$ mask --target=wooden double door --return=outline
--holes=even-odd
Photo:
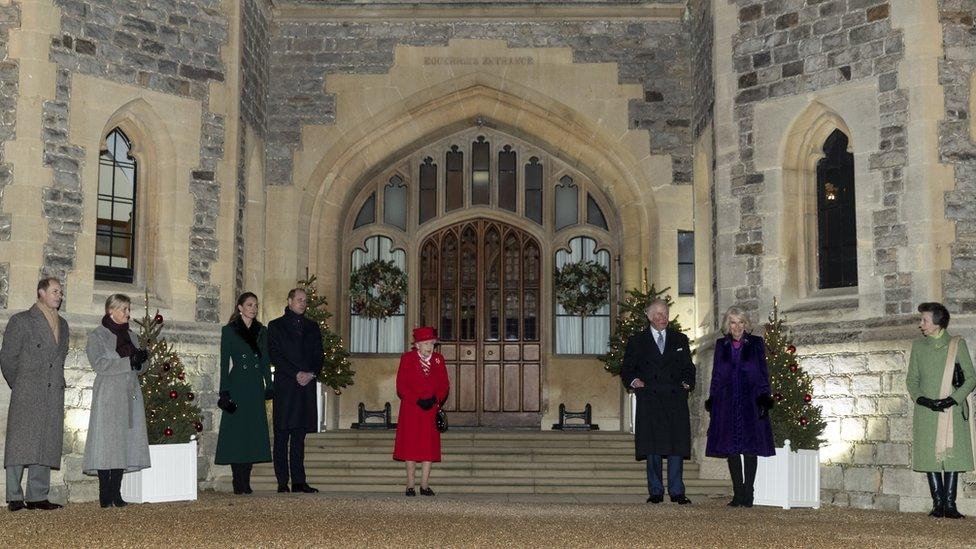
[[[492,219],[473,219],[442,229],[426,238],[421,245],[421,324],[438,327],[440,352],[444,355],[451,384],[450,396],[445,406],[453,426],[539,427],[542,379],[541,343],[541,251],[538,241],[528,233],[516,227]]]

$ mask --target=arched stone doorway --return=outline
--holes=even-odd
[[[541,278],[541,251],[539,242],[528,233],[516,227],[496,220],[477,218],[444,228],[427,237],[420,247],[420,323],[438,327],[441,353],[445,356],[452,389],[444,408],[452,413],[452,423],[468,426],[536,427],[540,420],[542,379]]]

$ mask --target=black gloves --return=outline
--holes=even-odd
[[[705,400],[704,405],[706,411],[710,414],[711,414],[712,403],[711,398],[709,398]]]
[[[149,356],[147,351],[143,349],[137,349],[136,352],[129,357],[131,369],[135,371],[139,371],[142,369],[142,365],[148,360]]]
[[[770,395],[766,394],[762,394],[757,397],[757,404],[759,407],[759,417],[764,418],[768,416],[768,412],[774,407],[775,403],[774,399]]]
[[[432,396],[425,399],[418,399],[416,403],[424,410],[430,410],[436,402],[436,396]]]
[[[916,399],[917,404],[928,408],[935,412],[939,412],[958,404],[952,397],[947,397],[942,399],[936,400],[927,397],[921,396]]]
[[[264,396],[265,400],[272,400],[274,397],[274,389],[272,388],[267,388],[265,391]]]
[[[229,391],[220,391],[217,406],[228,413],[232,414],[237,410],[237,405],[230,398]]]

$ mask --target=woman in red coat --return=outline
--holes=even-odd
[[[415,496],[415,462],[422,462],[421,494],[427,496],[435,495],[428,485],[432,462],[441,461],[440,444],[440,435],[435,426],[437,410],[448,397],[449,381],[443,355],[432,352],[437,338],[435,329],[431,327],[420,327],[413,330],[414,349],[401,356],[396,383],[397,394],[401,401],[393,455],[393,459],[406,462],[407,485],[406,496]]]

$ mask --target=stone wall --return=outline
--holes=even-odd
[[[905,131],[909,105],[906,92],[898,86],[898,64],[904,56],[903,32],[891,26],[889,2],[882,0],[737,0],[738,28],[732,38],[732,64],[738,90],[735,95],[733,115],[738,143],[735,159],[731,163],[732,195],[738,199],[739,226],[734,235],[735,255],[745,259],[746,275],[742,283],[720,281],[720,285],[733,290],[735,301],[750,309],[758,309],[763,282],[762,259],[769,251],[766,247],[769,240],[760,211],[763,201],[771,201],[763,173],[755,169],[753,158],[755,141],[761,137],[754,133],[754,110],[756,105],[768,100],[825,90],[842,83],[864,79],[878,79],[880,149],[870,155],[870,169],[883,177],[883,208],[873,212],[874,264],[858,266],[883,279],[885,314],[910,313],[913,307],[912,274],[901,269],[898,256],[907,248],[907,228],[900,209],[905,185],[903,168],[907,160]]]
[[[191,175],[190,193],[194,196],[194,221],[190,233],[189,279],[197,286],[196,320],[216,323],[219,300],[218,289],[211,278],[219,247],[216,235],[220,185],[215,176],[216,162],[223,158],[224,118],[209,110],[209,83],[224,81],[224,68],[219,49],[228,40],[228,22],[219,0],[195,0],[191,2],[164,2],[140,0],[125,3],[108,0],[54,0],[61,11],[61,35],[51,41],[50,60],[59,66],[58,83],[55,99],[45,103],[42,137],[45,149],[45,164],[54,170],[54,182],[45,192],[45,214],[50,222],[42,273],[62,276],[75,266],[74,228],[80,223],[83,208],[79,173],[84,150],[67,142],[68,108],[71,90],[71,74],[79,73],[199,100],[204,104],[200,142],[201,164]]]
[[[701,134],[712,119],[715,99],[713,74],[712,53],[714,45],[714,37],[711,0],[689,0],[688,4],[690,17],[692,76],[692,84],[694,93],[693,118],[693,130],[696,138]]]
[[[11,217],[3,201],[3,190],[13,179],[13,166],[4,159],[4,144],[16,137],[16,106],[19,94],[19,67],[17,62],[9,59],[8,52],[8,42],[10,29],[20,27],[20,9],[18,4],[12,3],[0,7],[0,241],[9,241],[11,234]],[[0,284],[0,308],[6,308],[6,284]]]
[[[939,149],[941,160],[954,168],[955,188],[945,196],[945,215],[955,222],[955,237],[951,247],[951,271],[947,272],[943,280],[946,306],[953,312],[976,313],[976,190],[976,136],[973,132],[973,91],[971,84],[976,65],[976,38],[972,33],[976,8],[973,3],[956,0],[940,0],[938,4],[943,33],[943,46],[945,54],[939,65],[939,79],[945,93],[945,117],[939,124]]]
[[[240,97],[241,129],[240,133],[237,175],[237,203],[235,219],[235,245],[234,268],[235,294],[239,295],[244,288],[245,257],[244,220],[248,200],[247,193],[247,132],[242,129],[249,126],[256,135],[263,139],[267,131],[267,103],[270,50],[270,36],[272,15],[265,0],[244,0],[241,4],[240,24],[242,85]]]
[[[645,91],[644,100],[630,104],[631,126],[647,129],[651,139],[650,154],[671,154],[674,183],[691,183],[693,95],[691,91],[690,36],[687,24],[680,21],[613,20],[609,21],[516,20],[510,21],[452,21],[439,19],[427,22],[401,21],[276,21],[271,42],[271,66],[268,108],[267,182],[272,185],[292,184],[292,155],[301,142],[301,126],[331,124],[342,114],[336,112],[334,96],[325,91],[329,74],[386,74],[393,62],[394,47],[401,44],[419,46],[446,45],[450,39],[503,39],[511,47],[571,47],[576,63],[615,62],[619,64],[618,83],[641,83]]]
[[[85,348],[88,333],[95,328],[98,319],[79,315],[66,315],[71,331],[68,356],[65,367],[65,424],[62,469],[52,474],[52,501],[94,501],[97,497],[97,478],[82,474],[82,468],[94,379],[94,374],[85,355]],[[216,391],[219,381],[219,329],[205,324],[167,322],[163,335],[174,346],[183,361],[188,381],[197,396],[196,401],[203,411],[204,428],[198,439],[198,466],[197,475],[201,488],[211,487],[216,475],[213,464],[213,457],[216,445]],[[0,424],[5,424],[9,405],[10,391],[6,384],[0,384]],[[9,314],[5,314],[0,320],[0,334],[5,329]],[[0,436],[0,452],[4,442]]]

